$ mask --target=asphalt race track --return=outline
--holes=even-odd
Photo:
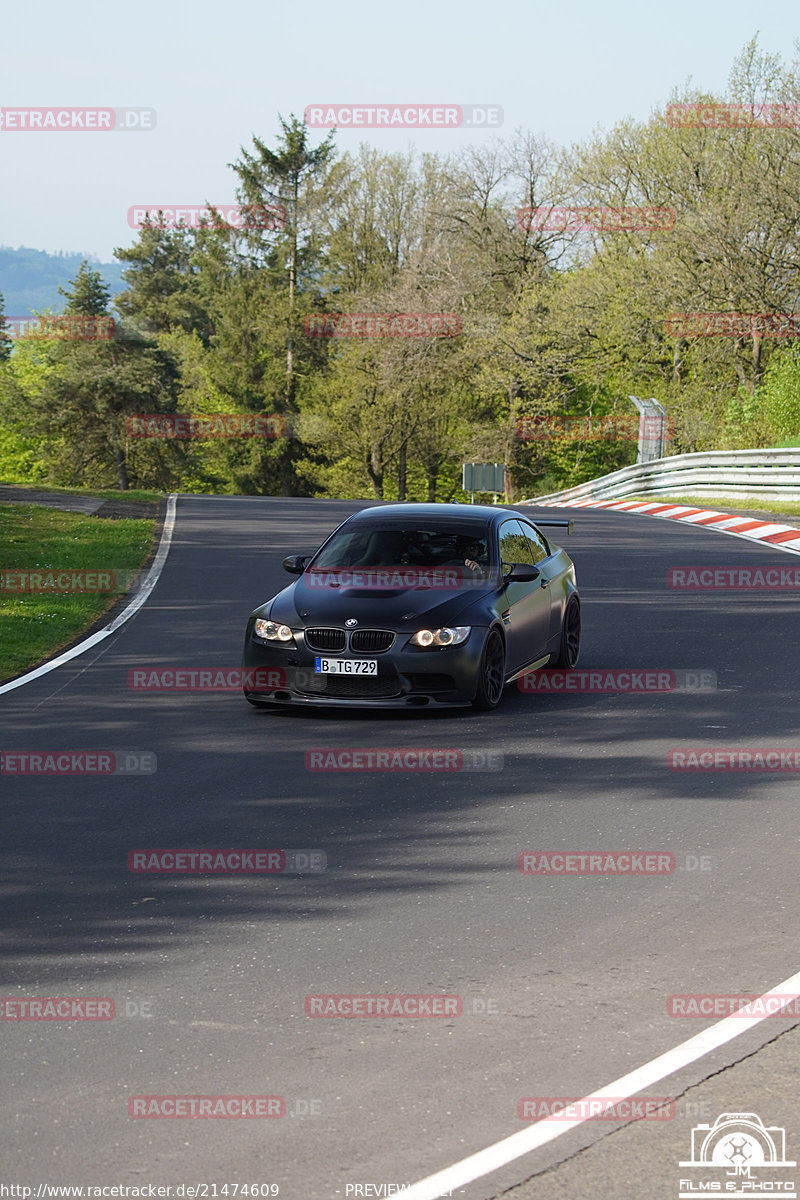
[[[288,552],[308,553],[358,503],[272,498],[179,497],[173,543],[160,580],[145,605],[118,633],[70,663],[1,697],[3,752],[149,751],[158,763],[148,775],[2,775],[5,997],[108,997],[116,1003],[113,1021],[3,1020],[5,1177],[21,1184],[176,1185],[277,1184],[282,1200],[388,1195],[531,1125],[517,1117],[522,1097],[584,1097],[716,1023],[720,1018],[680,1019],[666,1013],[671,994],[762,994],[797,972],[798,771],[679,771],[666,766],[672,748],[800,748],[797,717],[799,591],[670,591],[665,574],[674,565],[800,567],[799,557],[700,528],[617,513],[547,510],[539,515],[574,517],[576,531],[564,542],[577,565],[585,634],[579,667],[691,672],[684,690],[630,693],[523,693],[513,684],[495,713],[256,711],[234,692],[133,691],[127,684],[132,668],[238,668],[245,620],[250,610],[292,580],[279,565]],[[127,869],[131,849],[216,848],[319,849],[327,858],[326,871],[262,875],[136,874]],[[580,1181],[560,1187],[556,1171],[537,1196],[678,1196],[676,1150],[664,1151],[661,1122],[640,1122],[625,1177],[586,1168]],[[306,769],[305,751],[329,747],[475,750],[503,755],[495,771],[319,772]],[[671,1128],[687,1158],[693,1112],[679,1102],[689,1089],[782,1035],[763,1055],[788,1053],[798,1017],[766,1020],[647,1091],[679,1100]],[[452,1193],[473,1200],[492,1197],[619,1133],[619,1123],[592,1121]],[[521,852],[649,851],[675,856],[675,870],[661,875],[530,875],[517,870]],[[282,1096],[285,1114],[275,1119],[137,1119],[127,1114],[130,1096]],[[316,1019],[306,1015],[305,997],[325,994],[454,996],[461,1000],[458,1016]],[[774,1108],[760,1113],[767,1124],[786,1125],[797,1108],[796,1077],[775,1074]],[[758,1111],[756,1098],[718,1079],[715,1101],[734,1112]],[[699,672],[713,673],[717,686],[698,691],[691,683]]]

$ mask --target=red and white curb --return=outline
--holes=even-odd
[[[800,554],[800,528],[753,518],[738,516],[717,511],[659,502],[649,502],[616,500],[600,501],[580,499],[568,501],[548,501],[538,505],[533,501],[526,501],[526,505],[541,507],[594,508],[630,512],[655,517],[681,521],[773,546],[783,551]]]

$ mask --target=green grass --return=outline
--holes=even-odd
[[[0,486],[12,486],[40,492],[52,492],[68,495],[91,496],[111,500],[125,500],[141,502],[157,502],[161,500],[165,493],[155,491],[131,489],[126,491],[85,488],[65,487],[44,483],[8,484],[0,479]]]
[[[670,503],[724,511],[733,508],[789,515],[800,515],[800,502],[761,499],[757,497],[737,497],[681,496],[648,494],[637,496],[625,497],[626,500],[659,503]]]
[[[152,520],[108,520],[27,504],[2,504],[0,508],[0,567],[22,570],[59,569],[137,571],[146,559],[152,544],[156,523]],[[119,594],[27,594],[0,590],[0,682],[13,677],[47,659],[74,640],[119,599]]]

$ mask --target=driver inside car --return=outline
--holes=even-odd
[[[486,543],[482,540],[464,536],[458,536],[456,544],[456,561],[461,562],[470,569],[476,572],[482,572],[486,563]]]

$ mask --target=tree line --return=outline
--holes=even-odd
[[[667,108],[566,149],[525,131],[449,154],[383,152],[365,144],[355,153],[337,151],[334,131],[314,146],[308,127],[294,116],[284,120],[274,149],[257,137],[232,165],[242,221],[224,222],[216,211],[195,227],[157,216],[145,222],[134,245],[116,250],[126,288],[114,297],[86,262],[65,291],[65,316],[113,319],[113,337],[0,336],[0,475],[8,479],[208,492],[445,500],[460,496],[461,461],[505,461],[513,499],[570,485],[636,461],[629,395],[656,397],[668,413],[669,452],[800,443],[800,356],[790,315],[800,308],[800,117],[771,122],[675,120],[674,112],[771,106],[785,114],[800,114],[800,63],[761,52],[755,37],[734,61],[725,97],[677,88]],[[188,438],[132,436],[138,414],[271,415],[273,436]],[[684,314],[746,314],[724,331]],[[779,321],[755,320],[751,314],[784,314]]]

